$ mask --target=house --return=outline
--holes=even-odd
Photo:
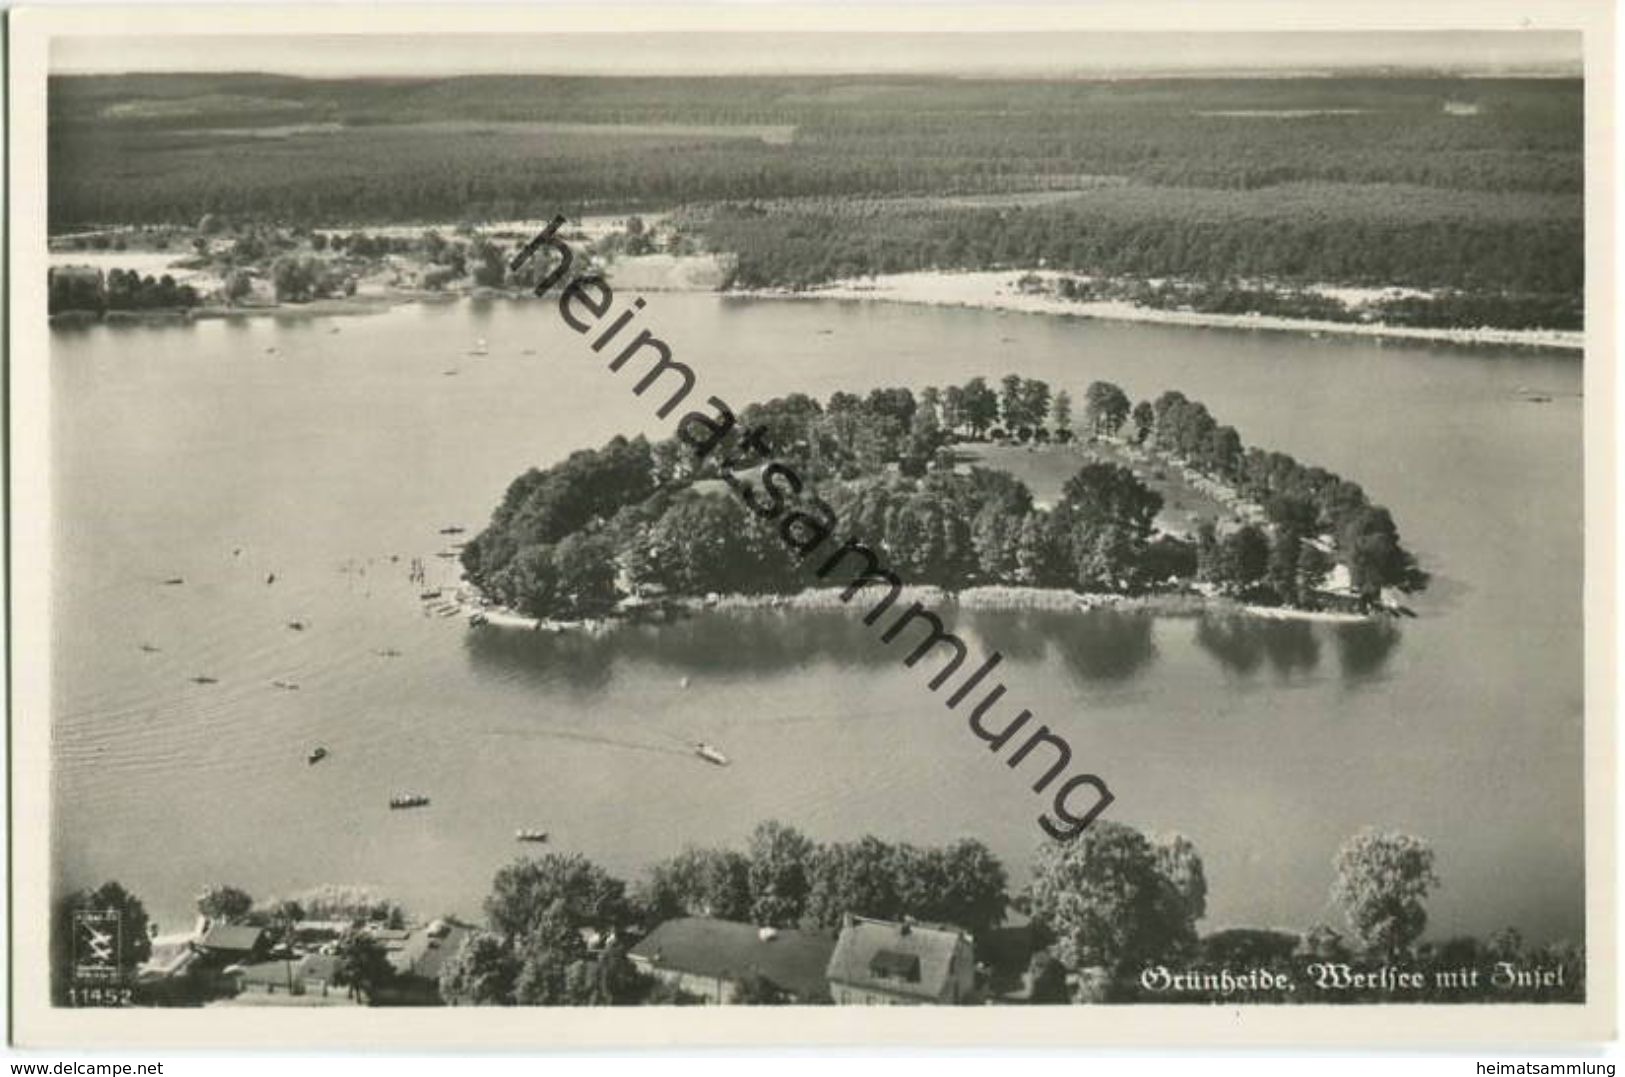
[[[794,929],[758,928],[751,924],[701,917],[688,917],[666,921],[631,948],[627,956],[637,968],[714,1003],[725,1004],[733,1001],[739,984],[752,974],[766,979],[801,1003],[822,1000],[828,994],[824,974],[835,945],[828,936]]]
[[[835,1004],[888,1005],[965,1003],[974,1000],[976,982],[974,943],[969,933],[955,927],[920,924],[906,920],[901,923],[847,916],[826,971],[831,995]]]
[[[245,924],[231,924],[215,922],[210,924],[197,941],[195,946],[216,965],[246,964],[262,959],[270,949],[270,935],[265,929]]]
[[[439,982],[442,967],[459,953],[474,931],[469,926],[437,919],[428,925],[406,929],[376,929],[371,932],[384,946],[386,956],[396,974],[394,980],[381,989],[379,997],[393,1004],[436,1005],[440,1003]]]

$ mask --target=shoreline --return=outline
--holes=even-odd
[[[714,295],[724,299],[813,301],[818,300],[881,302],[944,308],[959,308],[1180,327],[1296,333],[1318,338],[1327,335],[1459,345],[1527,348],[1583,356],[1585,331],[1435,328],[1291,318],[1274,315],[1212,314],[1137,306],[1124,300],[1068,300],[1049,293],[1036,294],[1015,289],[1013,282],[1028,270],[919,271],[837,281],[800,288],[721,289],[716,275],[717,263],[709,256],[650,256],[621,258],[606,276],[611,285],[651,293]],[[288,318],[379,314],[402,304],[534,299],[529,289],[479,287],[447,291],[402,287],[306,302],[108,312],[68,311],[48,316],[51,326],[79,326],[99,324],[160,324],[269,316]],[[1054,277],[1053,272],[1039,271],[1040,277]]]
[[[1274,315],[1212,314],[1142,307],[1120,300],[1079,301],[1017,291],[1011,283],[1029,270],[919,271],[837,281],[801,289],[777,288],[743,289],[722,294],[752,299],[876,301],[938,307],[951,307],[1198,328],[1257,330],[1409,340],[1476,346],[1501,346],[1584,353],[1585,332],[1570,330],[1450,329],[1288,318]]]
[[[1348,624],[1374,622],[1397,615],[1392,611],[1364,613],[1258,606],[1232,597],[1189,591],[1129,595],[1109,593],[1083,593],[1057,588],[987,585],[951,592],[929,585],[904,586],[891,606],[896,610],[916,602],[928,609],[1011,613],[1031,611],[1075,612],[1082,613],[1104,610],[1161,617],[1199,617],[1214,613],[1260,619]],[[822,611],[850,609],[851,603],[841,600],[841,587],[811,588],[792,594],[719,594],[677,597],[625,608],[601,617],[573,619],[538,618],[488,603],[474,585],[465,581],[458,587],[454,602],[471,627],[487,627],[509,630],[600,635],[619,625],[647,622],[644,611],[679,611],[683,614],[762,610],[795,611]]]

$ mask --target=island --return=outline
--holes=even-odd
[[[696,606],[839,604],[884,564],[910,587],[980,608],[1073,608],[1127,604],[1165,611],[1230,605],[1265,615],[1346,618],[1408,612],[1402,601],[1428,584],[1387,509],[1371,502],[1358,484],[1282,453],[1244,445],[1237,431],[1176,390],[1134,404],[1120,386],[1099,380],[1088,386],[1076,429],[1070,393],[1013,373],[994,384],[980,376],[958,385],[835,393],[823,404],[801,392],[744,407],[716,450],[697,456],[679,435],[660,441],[620,437],[514,479],[488,525],[460,553],[477,622],[535,627],[569,621],[638,616]],[[870,566],[856,578],[827,570],[844,550],[866,550]],[[808,556],[826,538],[825,554]],[[763,464],[764,446],[778,462]]]

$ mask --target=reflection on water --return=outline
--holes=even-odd
[[[1230,672],[1245,677],[1255,675],[1265,663],[1282,681],[1315,672],[1320,662],[1323,634],[1329,634],[1337,652],[1343,681],[1353,683],[1377,679],[1403,636],[1395,623],[1388,619],[1321,625],[1302,620],[1272,620],[1240,614],[1207,614],[1198,619],[1195,638],[1199,646]]]
[[[1385,619],[1337,626],[1334,635],[1337,645],[1342,674],[1346,681],[1357,682],[1379,678],[1391,654],[1400,642],[1401,633],[1395,621]]]
[[[864,624],[858,610],[728,611],[689,614],[663,624],[620,624],[595,633],[573,630],[560,632],[490,629],[468,632],[464,645],[475,670],[540,688],[561,685],[579,692],[599,692],[611,686],[617,662],[650,664],[681,673],[767,677],[822,664],[848,669],[900,665],[924,636],[924,628],[911,629],[888,644],[880,638],[887,621],[873,627]],[[1127,681],[1144,671],[1156,659],[1152,615],[1096,609],[1082,614],[1039,611],[944,614],[943,625],[966,641],[969,654],[961,672],[974,669],[986,651],[998,650],[1007,665],[1038,664],[1055,660],[1080,683]],[[946,659],[946,647],[922,657],[918,668],[936,670]]]

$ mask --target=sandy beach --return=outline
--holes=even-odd
[[[756,298],[865,300],[981,309],[1199,327],[1278,331],[1538,348],[1583,352],[1585,333],[1566,330],[1453,329],[1408,327],[1249,315],[1210,314],[1140,307],[1124,301],[1073,301],[1052,295],[1021,292],[1014,282],[1031,272],[1052,287],[1059,274],[1042,270],[1029,271],[1009,269],[959,272],[921,271],[839,281],[802,290],[760,289],[732,293]]]

